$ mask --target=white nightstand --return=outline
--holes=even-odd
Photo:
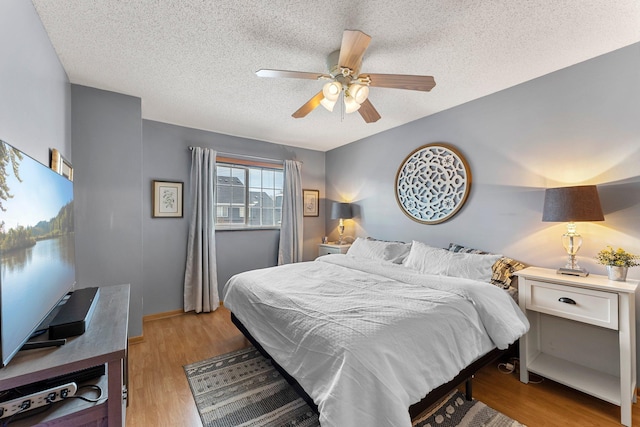
[[[320,256],[331,254],[346,254],[351,244],[326,243],[327,244],[319,244],[318,252]]]
[[[519,278],[519,305],[531,323],[531,329],[520,341],[520,380],[527,384],[530,371],[617,405],[621,406],[621,423],[626,426],[632,426],[632,403],[636,401],[636,345],[635,292],[639,281],[630,280],[623,282],[609,281],[606,276],[592,275],[581,277],[556,274],[555,270],[531,267],[515,273]]]

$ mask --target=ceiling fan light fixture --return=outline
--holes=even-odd
[[[337,101],[336,100],[332,101],[331,101],[326,98],[325,98],[320,101],[320,103],[321,105],[330,112],[332,112],[335,105]]]
[[[340,82],[334,81],[326,83],[323,87],[323,94],[325,99],[329,101],[335,102],[337,101],[342,90],[342,86]]]
[[[358,110],[361,106],[353,97],[349,95],[345,95],[344,100],[345,109],[345,113],[349,114],[354,112]]]
[[[370,87],[380,87],[428,92],[436,85],[433,76],[396,74],[361,74],[362,60],[371,40],[370,36],[359,30],[344,30],[342,41],[339,49],[328,55],[326,64],[329,74],[311,72],[268,69],[257,70],[256,75],[260,77],[289,78],[317,80],[321,80],[325,83],[320,91],[293,113],[292,117],[298,119],[306,116],[320,105],[332,113],[337,103],[343,119],[345,113],[350,113],[358,111],[366,123],[374,123],[382,117],[368,99]]]
[[[348,90],[348,94],[354,99],[356,103],[361,104],[368,98],[369,91],[369,87],[365,85],[357,84],[359,83],[354,83],[349,86]]]

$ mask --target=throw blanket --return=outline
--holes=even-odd
[[[292,264],[241,273],[231,278],[222,291],[224,303],[281,366],[300,383],[318,406],[322,427],[379,426],[412,426],[407,407],[422,399],[429,391],[449,381],[463,368],[495,347],[505,348],[528,330],[528,323],[524,315],[506,292],[490,284],[452,277],[425,275],[399,265],[341,255],[328,255],[311,262]]]

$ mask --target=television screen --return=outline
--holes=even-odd
[[[73,183],[0,139],[0,327],[1,355],[0,366],[5,366],[63,297],[72,289],[75,283],[74,219],[73,210]]]

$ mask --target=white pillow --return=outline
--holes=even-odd
[[[357,238],[350,247],[347,252],[348,255],[364,258],[389,261],[395,263],[402,263],[409,252],[411,245],[406,243],[372,240],[361,238]]]
[[[495,262],[503,256],[498,254],[494,255],[451,252],[445,249],[431,247],[421,242],[413,241],[411,250],[404,263],[405,266],[426,274],[443,275],[471,279],[486,282],[490,282],[492,275],[492,267]]]

